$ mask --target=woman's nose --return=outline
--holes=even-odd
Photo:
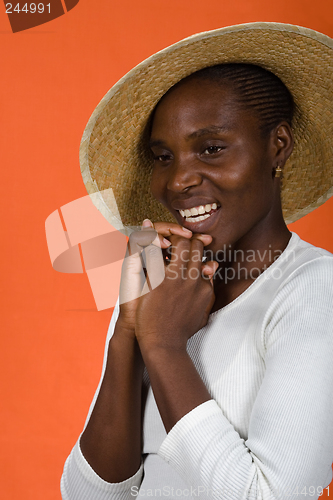
[[[174,160],[172,167],[169,172],[169,176],[167,184],[167,189],[172,190],[170,191],[180,192],[188,190],[190,187],[195,186],[201,184],[202,180],[201,174],[195,166],[194,163],[186,159],[180,160]]]

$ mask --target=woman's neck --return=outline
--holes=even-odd
[[[224,256],[219,259],[219,267],[214,276],[214,289],[216,299],[211,312],[214,312],[235,300],[240,295],[277,259],[286,248],[291,237],[291,234],[284,222],[281,226],[265,233],[253,234],[248,238],[244,238],[234,246],[228,245],[219,254]]]

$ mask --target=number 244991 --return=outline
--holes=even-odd
[[[37,3],[39,4],[33,3],[25,3],[21,9],[19,3],[16,4],[14,8],[13,9],[13,4],[7,2],[6,7],[6,13],[10,14],[15,12],[20,13],[18,12],[33,13],[44,13],[45,9],[47,11],[46,12],[50,13],[50,3],[45,5],[42,3]]]

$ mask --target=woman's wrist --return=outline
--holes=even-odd
[[[118,319],[112,336],[109,343],[108,356],[108,361],[106,369],[108,370],[109,364],[114,362],[115,359],[122,359],[126,362],[132,362],[135,369],[135,367],[141,371],[143,371],[144,367],[143,361],[139,345],[136,338],[134,329],[129,328],[127,324]]]
[[[189,356],[186,349],[186,344],[173,345],[161,344],[145,342],[138,342],[140,349],[143,358],[147,364],[154,363],[180,363],[182,359],[190,360]]]
[[[120,312],[115,325],[115,330],[114,335],[117,331],[121,331],[123,332],[130,337],[132,336],[135,337],[135,327],[133,323],[126,320]]]
[[[168,331],[162,330],[157,334],[153,334],[136,335],[136,338],[143,356],[149,356],[153,358],[161,356],[165,358],[169,356],[180,355],[187,356],[187,341],[180,335],[168,335]]]

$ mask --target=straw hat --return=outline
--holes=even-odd
[[[155,220],[176,221],[169,212],[151,196],[150,190],[151,158],[147,150],[147,124],[153,108],[169,88],[188,75],[205,67],[228,62],[245,62],[259,65],[276,74],[286,85],[292,93],[295,103],[295,114],[293,125],[295,140],[294,152],[285,165],[282,192],[283,213],[286,223],[291,223],[315,209],[327,200],[333,193],[333,60],[332,56],[333,40],[325,35],[306,28],[286,24],[270,23],[252,23],[228,27],[191,36],[153,55],[134,68],[109,90],[94,111],[85,129],[80,146],[80,160],[83,179],[89,194],[100,193],[93,197],[95,205],[114,226],[128,234],[129,230],[125,226],[138,226],[145,217]]]

